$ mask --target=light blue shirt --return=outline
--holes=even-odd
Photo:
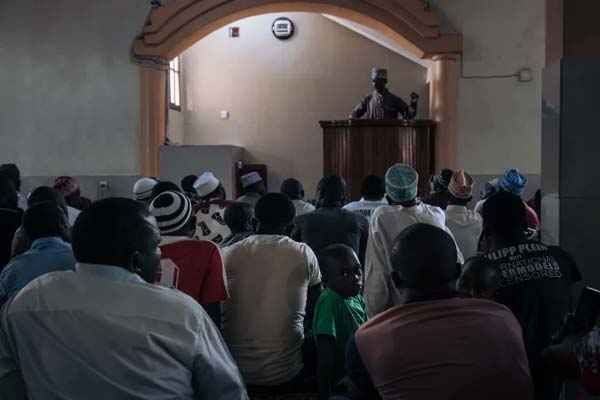
[[[74,270],[76,261],[70,244],[57,237],[46,237],[34,241],[31,246],[30,250],[12,259],[0,273],[0,302],[3,303],[12,295],[20,290],[33,280],[40,276],[50,272],[70,270]]]
[[[176,290],[144,282],[139,276],[121,267],[78,263],[75,271],[57,272],[47,274],[33,281],[7,302],[0,319],[0,399],[4,390],[9,390],[2,380],[10,374],[21,374],[24,380],[30,400],[74,400],[87,399],[152,400],[199,399],[246,400],[247,396],[242,377],[219,332],[202,307],[192,298]]]

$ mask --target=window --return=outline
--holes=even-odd
[[[181,93],[180,64],[180,59],[181,58],[177,57],[169,62],[169,104],[170,108],[176,110],[181,111]]]

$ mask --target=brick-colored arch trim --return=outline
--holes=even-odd
[[[133,42],[133,53],[139,59],[151,61],[155,64],[164,64],[215,30],[239,19],[266,13],[281,12],[312,12],[332,15],[365,25],[387,36],[420,58],[433,58],[440,55],[462,53],[462,34],[441,34],[440,29],[440,15],[435,11],[427,10],[419,0],[270,0],[170,0],[165,6],[153,9],[141,35]],[[147,65],[142,67],[141,82],[141,117],[142,121],[141,144],[141,174],[154,176],[159,174],[159,148],[165,135],[164,114],[166,109],[164,99],[147,99],[148,94],[164,93],[166,81],[160,77],[158,71],[150,72]],[[455,137],[455,127],[444,126],[441,130],[445,134],[450,134],[453,142]],[[444,88],[444,80],[459,78],[445,75],[436,82],[436,88]],[[443,99],[455,99],[456,93],[445,91]],[[449,85],[455,89],[456,81]],[[455,122],[455,118],[444,118]],[[449,109],[456,110],[455,104]],[[447,151],[456,152],[455,148]]]
[[[266,13],[299,11],[320,13],[333,15],[360,23],[378,31],[393,39],[419,57],[430,58],[434,55],[446,53],[459,53],[462,49],[462,36],[458,34],[440,34],[440,18],[436,11],[427,11],[419,0],[308,0],[300,1],[278,0],[171,0],[164,6],[153,10],[140,38],[135,41],[133,51],[138,56],[167,60],[173,58],[213,31],[229,23],[247,17]]]

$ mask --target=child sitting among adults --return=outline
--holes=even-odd
[[[365,323],[368,319],[365,308],[364,299],[360,293],[362,286],[362,267],[355,252],[348,245],[336,244],[328,247],[322,251],[321,257],[322,261],[321,268],[324,282],[327,287],[321,294],[316,304],[314,313],[313,332],[317,342],[317,376],[320,395],[322,399],[328,399],[345,375],[344,362],[345,351],[348,340],[353,336],[361,324]]]

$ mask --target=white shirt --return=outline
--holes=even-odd
[[[463,254],[464,258],[467,259],[476,255],[479,241],[482,231],[482,218],[479,213],[469,210],[464,206],[448,205],[446,209],[446,225],[450,230],[454,236],[459,248]]]
[[[73,207],[69,206],[67,206],[67,211],[68,221],[70,226],[73,226],[76,220],[76,219],[81,212],[81,211]]]
[[[78,264],[75,271],[46,274],[27,285],[3,310],[0,333],[0,378],[18,370],[23,376],[30,400],[78,399],[217,399],[247,399],[244,383],[218,331],[200,305],[190,297],[175,290],[145,283],[139,276],[119,267],[87,264]]]
[[[358,201],[352,202],[346,205],[344,209],[364,216],[370,221],[373,213],[377,208],[384,205],[388,205],[388,202],[384,200],[376,201],[366,200],[362,198]]]
[[[397,205],[391,206],[381,206],[373,213],[370,225],[370,233],[367,247],[365,267],[365,284],[364,295],[367,312],[370,317],[380,313],[393,306],[403,304],[403,298],[391,280],[392,267],[390,261],[391,247],[398,234],[408,227],[418,223],[425,223],[443,229],[451,235],[453,234],[446,228],[444,212],[440,208],[421,203],[413,207],[405,207]],[[464,259],[457,247],[457,262],[463,263]]]
[[[292,380],[302,370],[302,357],[301,348],[304,339],[303,324],[307,299],[307,289],[322,282],[317,257],[306,244],[293,241],[289,237],[278,235],[254,235],[222,250],[230,295],[230,299],[222,303],[222,321],[224,338],[247,383],[257,385],[277,385]]]
[[[302,215],[313,211],[316,209],[313,205],[309,203],[299,199],[297,200],[293,200],[294,205],[296,210],[296,216]]]

